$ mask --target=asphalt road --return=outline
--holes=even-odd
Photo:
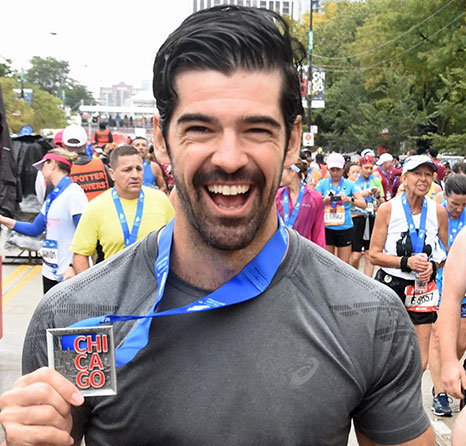
[[[3,336],[0,340],[0,393],[10,388],[20,375],[20,364],[22,345],[26,328],[36,306],[42,295],[41,266],[28,264],[24,258],[24,264],[8,265],[3,263],[2,272],[3,318]],[[434,429],[436,433],[437,442],[438,446],[450,445],[450,434],[456,414],[451,418],[439,418],[434,416],[431,411],[432,398],[431,393],[432,385],[428,369],[423,378],[423,397],[425,410],[431,418]],[[348,445],[358,445],[352,432],[351,433]],[[458,401],[454,401],[453,408],[458,408]],[[0,431],[0,441],[4,440]],[[10,253],[3,252],[5,262],[5,255]]]

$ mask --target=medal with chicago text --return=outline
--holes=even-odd
[[[55,369],[75,385],[81,392],[83,396],[100,396],[113,395],[117,394],[116,377],[115,354],[113,331],[113,325],[103,325],[95,327],[47,329],[47,339],[48,361],[50,367]]]

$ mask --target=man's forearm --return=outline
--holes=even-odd
[[[73,267],[76,274],[78,274],[90,268],[89,259],[89,257],[75,253],[73,259]]]

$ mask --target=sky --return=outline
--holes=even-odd
[[[152,80],[152,66],[156,52],[166,38],[191,12],[192,0],[62,0],[24,0],[20,1],[0,0],[0,14],[2,21],[0,28],[0,62],[4,62],[4,58],[11,59],[13,68],[26,70],[30,67],[29,60],[34,56],[46,57],[51,56],[57,59],[68,61],[70,68],[70,77],[87,86],[98,97],[99,86],[109,86],[122,82],[141,88],[141,80]]]

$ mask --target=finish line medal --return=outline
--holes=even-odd
[[[77,387],[81,392],[83,396],[105,396],[117,394],[115,354],[113,331],[113,325],[103,325],[96,327],[89,327],[54,329],[47,329],[48,365],[60,373]]]

